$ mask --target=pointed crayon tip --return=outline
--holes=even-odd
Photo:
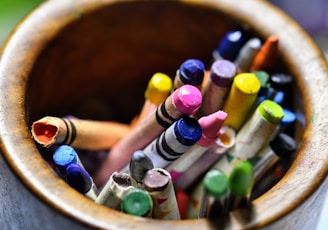
[[[276,64],[278,52],[278,46],[279,38],[276,36],[272,36],[268,37],[263,46],[259,51],[255,57],[255,58],[252,64],[251,71],[262,70],[270,72],[274,69]]]

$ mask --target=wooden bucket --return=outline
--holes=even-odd
[[[327,173],[328,123],[328,111],[324,109],[328,92],[327,66],[318,48],[304,31],[292,20],[278,9],[264,1],[214,0],[174,1],[116,1],[112,0],[90,1],[71,0],[69,1],[48,1],[44,3],[22,21],[11,35],[1,51],[0,74],[0,125],[1,151],[19,177],[27,186],[50,206],[62,213],[82,223],[96,228],[119,229],[189,229],[209,229],[218,227],[236,229],[258,228],[267,225],[291,211],[309,196],[318,186]],[[115,113],[114,118],[121,122],[127,122],[138,112],[143,101],[143,92],[148,79],[154,72],[161,71],[173,76],[178,66],[186,59],[192,57],[210,62],[212,51],[226,32],[238,26],[246,26],[256,35],[263,39],[271,35],[279,36],[279,57],[283,69],[295,78],[295,94],[294,98],[295,110],[299,117],[295,137],[299,146],[296,158],[287,173],[274,187],[254,201],[251,209],[234,210],[229,216],[212,223],[205,219],[196,220],[166,221],[133,217],[94,203],[68,186],[65,182],[52,173],[31,137],[30,126],[33,121],[46,115],[58,116],[76,113],[78,104],[92,97],[100,98],[109,104]]]

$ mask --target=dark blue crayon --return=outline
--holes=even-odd
[[[182,63],[180,67],[177,71],[175,78],[174,77],[173,90],[174,90],[178,88],[183,85],[187,84],[192,85],[200,89],[205,73],[205,66],[203,62],[197,59],[189,59]]]
[[[200,138],[202,134],[202,129],[200,125],[197,120],[188,116],[184,116],[175,122],[165,131],[157,138],[152,142],[143,150],[146,155],[150,158],[153,163],[155,168],[164,168],[173,161],[177,159],[196,143]]]
[[[97,194],[98,194],[96,186],[95,186],[91,177],[87,171],[83,169],[80,165],[72,163],[72,164],[68,165],[66,169],[66,180],[69,185],[76,190],[81,193],[94,200],[97,198]]]
[[[213,52],[213,56],[215,60],[221,59],[225,59],[230,61],[234,61],[238,54],[244,42],[244,37],[242,31],[238,30],[233,30],[235,31],[230,31],[227,33],[225,35],[221,40],[218,46]]]

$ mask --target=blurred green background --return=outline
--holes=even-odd
[[[46,0],[0,0],[0,46],[1,46],[10,33],[23,17],[36,7],[36,6],[45,1]]]

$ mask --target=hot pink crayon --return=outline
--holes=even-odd
[[[200,90],[194,86],[188,85],[183,85],[168,96],[164,102],[144,120],[140,123],[126,136],[122,139],[112,148],[100,170],[94,175],[94,180],[97,186],[105,183],[113,172],[121,169],[129,163],[132,154],[137,150],[143,149],[176,121],[184,115],[192,115],[198,110],[202,102],[202,96]]]
[[[202,129],[202,135],[198,142],[191,148],[180,157],[167,167],[166,170],[170,172],[173,182],[184,172],[195,162],[200,158],[202,154],[208,150],[210,146],[214,143],[220,134],[220,130],[228,114],[223,111],[218,111],[207,116],[201,117],[198,121]]]

